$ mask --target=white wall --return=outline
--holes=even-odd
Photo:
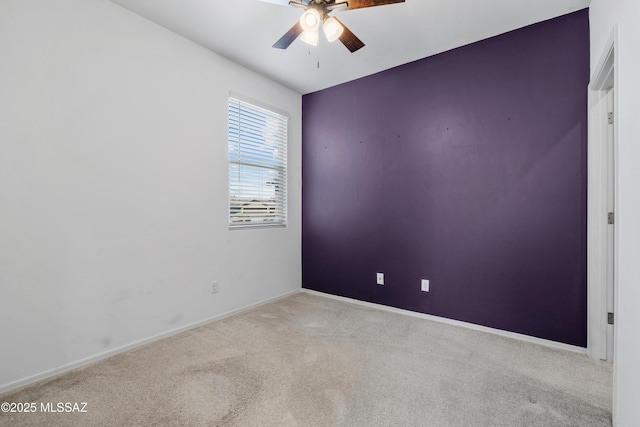
[[[299,289],[301,273],[300,250],[301,96],[196,45],[105,0],[1,0],[0,5],[0,293],[0,390],[8,389],[86,359]],[[230,90],[290,112],[290,223],[287,229],[227,231],[226,101]],[[210,294],[211,281],[219,280],[219,294]]]
[[[601,56],[615,24],[619,24],[618,44],[614,47],[617,58],[617,78],[615,85],[617,98],[618,152],[618,209],[616,213],[616,225],[618,229],[618,262],[616,322],[617,333],[614,383],[614,411],[615,425],[621,427],[640,426],[640,265],[638,261],[640,254],[640,122],[640,54],[640,2],[636,0],[593,0],[590,9],[591,41],[591,62],[593,70]]]

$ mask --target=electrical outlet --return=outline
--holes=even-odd
[[[377,284],[380,285],[384,285],[384,273],[377,273]]]
[[[214,294],[218,292],[218,281],[213,281],[211,284],[211,293]]]
[[[429,280],[426,279],[422,279],[421,282],[421,290],[424,292],[429,292]]]

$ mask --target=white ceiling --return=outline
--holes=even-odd
[[[269,0],[265,2],[257,0],[111,0],[114,2],[238,63],[256,71],[302,94],[309,93],[355,79],[528,25],[588,7],[591,0],[408,0],[404,3],[347,11],[335,12],[336,16],[367,45],[352,55],[340,42],[329,43],[321,37],[319,47],[312,47],[297,39],[286,51],[270,47],[300,18],[303,9],[277,4],[287,0]]]

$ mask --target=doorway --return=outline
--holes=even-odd
[[[606,232],[607,236],[606,243],[606,290],[607,294],[606,301],[607,316],[606,337],[606,360],[612,362],[614,354],[615,292],[615,215],[616,164],[615,129],[614,125],[615,121],[615,98],[614,85],[606,91],[607,109],[607,137],[606,144],[607,148],[606,169],[606,177],[607,223]]]
[[[591,78],[588,91],[589,107],[589,121],[587,223],[587,293],[588,303],[587,352],[591,358],[614,362],[616,342],[616,328],[615,324],[617,267],[616,256],[617,234],[615,222],[617,202],[617,190],[618,186],[616,169],[618,152],[616,143],[617,99],[615,90],[616,74],[616,59],[615,50],[618,28],[614,28]]]
[[[616,110],[617,100],[615,92],[615,50],[617,30],[615,28],[591,79],[588,92],[589,104],[588,186],[588,255],[587,259],[588,315],[588,353],[590,357],[613,362],[615,355],[615,323],[617,266],[616,257],[617,238],[615,221],[617,202],[617,179]]]

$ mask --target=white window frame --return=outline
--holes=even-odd
[[[255,100],[230,92],[227,103],[228,123],[227,137],[228,141],[228,168],[229,188],[228,225],[230,230],[256,228],[287,227],[287,177],[288,113]]]

